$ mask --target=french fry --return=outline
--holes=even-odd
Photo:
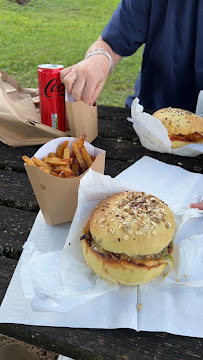
[[[58,176],[59,178],[63,178],[64,176],[63,177],[63,172],[60,172]]]
[[[72,161],[72,159],[71,158],[67,159],[63,159],[56,157],[48,158],[50,157],[44,157],[44,162],[50,164],[54,166],[67,165],[71,163]]]
[[[49,174],[53,173],[52,172],[52,170],[45,167],[43,166],[38,167],[45,172]]]
[[[64,165],[62,166],[61,164],[60,166],[56,166],[54,170],[56,173],[60,173],[62,171],[66,171],[64,170],[70,169],[68,165]]]
[[[59,173],[58,176],[60,178],[69,178],[74,176],[74,175],[73,171],[69,168],[68,168],[64,170]]]
[[[67,140],[65,141],[57,147],[56,152],[51,152],[41,160],[34,156],[32,159],[27,156],[22,156],[22,158],[26,164],[38,166],[41,170],[47,173],[60,178],[72,178],[80,175],[84,173],[92,164],[96,157],[90,155],[86,149],[84,145],[84,140],[85,142],[86,135],[82,134],[76,141],[77,142],[72,142],[72,146],[73,150],[70,155],[70,148],[68,147],[69,141]]]
[[[88,168],[92,165],[93,162],[90,155],[84,146],[82,146],[80,150],[83,158],[86,163]]]
[[[69,142],[67,139],[66,141],[63,141],[65,142],[61,145],[63,145],[63,149],[64,149],[68,146]]]
[[[57,147],[56,152],[56,157],[63,158],[64,149],[68,146],[69,141],[68,140],[64,142]]]
[[[61,158],[63,157],[63,149],[64,151],[63,146],[61,143],[57,148],[56,151],[56,157]]]
[[[72,144],[73,148],[73,150],[80,166],[83,173],[84,172],[87,170],[87,166],[82,156],[80,151],[77,146],[77,144],[73,142]]]
[[[85,134],[81,135],[80,137],[76,142],[78,148],[80,151],[81,147],[85,144],[84,143],[86,136]],[[71,157],[75,156],[74,155],[74,150],[71,154]]]
[[[53,169],[51,165],[46,163],[46,162],[35,157],[33,157],[33,160],[36,166],[37,165],[38,167],[42,167],[47,168],[47,169],[52,171]]]
[[[56,157],[56,153],[52,152],[51,151],[48,155],[48,157]]]
[[[32,159],[31,159],[27,156],[22,156],[22,158],[26,164],[31,165],[35,165],[35,164]]]
[[[75,175],[75,176],[79,176],[79,164],[76,158],[74,158],[74,160],[72,164],[71,163],[71,168]]]
[[[63,154],[63,158],[66,159],[70,158],[70,148],[69,147],[65,147]]]
[[[73,177],[74,176],[74,172],[69,168],[68,168],[64,170],[64,175],[67,179],[69,177]]]
[[[80,151],[81,147],[85,144],[84,143],[86,136],[85,134],[82,134],[78,140],[76,142],[78,148]]]

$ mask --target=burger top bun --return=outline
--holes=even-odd
[[[154,113],[153,112],[153,116],[159,119],[167,129],[168,130],[168,134],[169,136],[182,134],[183,135],[194,134],[192,133],[198,132],[203,134],[203,118],[189,111],[177,108],[173,108],[169,107],[168,108],[164,108],[159,110]]]
[[[112,195],[99,203],[96,207],[91,216],[89,224],[91,236],[98,245],[104,250],[118,254],[123,253],[129,256],[141,255],[156,254],[163,250],[169,243],[172,239],[175,228],[175,222],[173,214],[167,205],[162,201],[156,197],[143,192],[129,191],[124,192]]]

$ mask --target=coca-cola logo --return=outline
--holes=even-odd
[[[64,96],[65,92],[65,88],[64,84],[60,82],[61,81],[56,78],[53,78],[47,83],[44,91],[45,95],[45,96],[50,97],[60,96]]]

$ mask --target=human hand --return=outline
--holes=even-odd
[[[202,201],[198,203],[191,203],[190,206],[192,208],[196,208],[200,210],[203,210],[203,201]]]
[[[68,92],[72,94],[76,102],[77,101],[82,100],[90,106],[94,104],[100,93],[107,79],[109,72],[109,59],[105,56],[101,54],[90,57],[74,65],[64,69],[60,71],[61,80],[64,84]]]

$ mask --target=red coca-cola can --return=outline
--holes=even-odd
[[[64,85],[60,80],[60,72],[64,67],[63,65],[49,64],[42,64],[38,66],[39,95],[40,97],[40,105],[41,119],[42,123],[52,127],[66,132],[65,104],[65,89]]]

